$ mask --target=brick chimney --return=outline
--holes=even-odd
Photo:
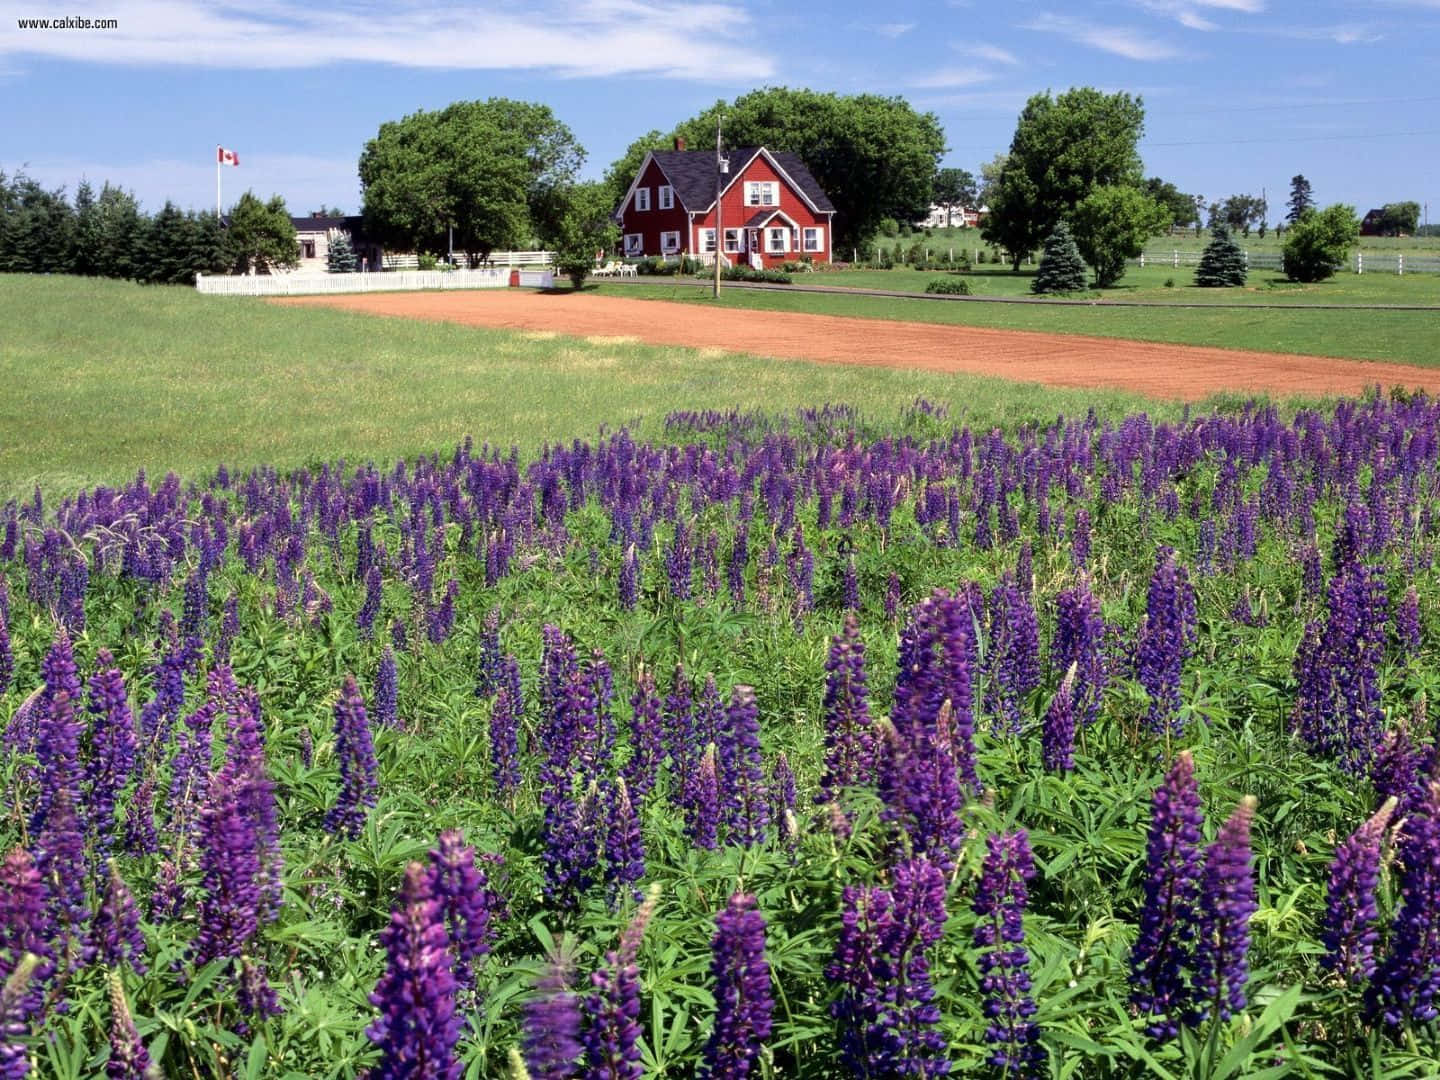
[[[677,151],[684,151],[686,148],[686,143],[684,138],[680,136],[676,136],[674,139],[674,149]]]

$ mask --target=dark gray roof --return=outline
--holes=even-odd
[[[716,172],[715,155],[713,150],[654,151],[654,158],[668,178],[682,206],[688,211],[702,211],[714,203]],[[820,211],[834,211],[834,206],[801,159],[791,152],[768,151],[773,159]],[[761,150],[758,146],[729,149],[730,172],[727,179],[734,180]]]
[[[291,221],[297,232],[316,232],[337,229],[349,232],[354,236],[358,236],[362,231],[362,217],[358,215],[317,217],[312,215],[300,217],[292,216]]]

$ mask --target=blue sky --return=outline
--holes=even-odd
[[[1295,172],[1309,177],[1317,200],[1367,207],[1412,198],[1440,215],[1440,0],[1293,3],[1270,0],[1025,0],[988,4],[958,0],[809,3],[774,0],[440,0],[433,2],[350,0],[208,0],[0,0],[0,171],[24,170],[53,186],[109,179],[133,190],[152,211],[169,196],[183,206],[214,206],[214,145],[236,149],[242,166],[224,172],[226,205],[244,189],[282,194],[297,215],[324,203],[355,213],[361,204],[355,162],[364,143],[385,120],[464,99],[505,96],[548,103],[589,152],[585,174],[597,177],[632,139],[652,128],[666,129],[709,104],[764,84],[901,95],[940,116],[951,148],[944,163],[973,170],[1007,147],[1020,108],[1031,93],[1087,85],[1142,94],[1148,115],[1142,151],[1147,171],[1209,198],[1265,190],[1277,220]],[[118,19],[115,30],[20,30],[17,19],[68,16]]]

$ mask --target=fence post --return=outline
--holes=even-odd
[[[1248,249],[1246,249],[1242,252],[1245,265],[1248,271]]]
[[[1145,266],[1145,253],[1142,251],[1139,256],[1139,267],[1143,269]]]
[[[1404,270],[1404,261],[1403,252],[1397,255],[1397,275],[1403,276]]]
[[[1178,269],[1179,266],[1178,249],[1172,249],[1172,267]]]
[[[1356,257],[1356,274],[1363,274],[1363,252],[1357,252]]]

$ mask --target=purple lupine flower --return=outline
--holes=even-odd
[[[239,635],[241,627],[239,612],[239,601],[238,594],[232,591],[223,603],[220,626],[213,647],[213,662],[218,665],[230,665],[231,645]]]
[[[24,1026],[41,1015],[44,999],[44,985],[54,973],[54,952],[50,944],[49,898],[44,879],[35,861],[25,849],[17,847],[10,851],[0,865],[0,982],[8,984],[28,953],[38,960],[18,997],[8,1003],[7,1018]]]
[[[713,1030],[704,1048],[699,1075],[706,1080],[740,1080],[757,1071],[762,1047],[771,1033],[773,1002],[770,989],[770,970],[765,955],[765,920],[757,909],[755,896],[736,892],[716,920],[716,932],[712,941],[712,972],[716,1010]]]
[[[56,792],[41,829],[34,839],[35,862],[42,877],[50,886],[48,914],[51,940],[56,943],[57,953],[63,960],[73,944],[83,941],[84,930],[90,916],[89,886],[90,868],[86,853],[84,830],[74,805],[74,793],[63,787]],[[64,692],[55,699],[57,707],[63,703],[68,706]]]
[[[185,717],[176,752],[171,763],[171,781],[168,794],[169,830],[181,832],[188,828],[199,805],[205,799],[205,788],[210,775],[212,752],[212,730],[216,716],[217,704],[209,699],[197,709]]]
[[[159,843],[154,814],[156,780],[153,773],[147,773],[142,778],[130,800],[130,805],[127,811],[123,844],[127,854],[139,856],[158,853]]]
[[[473,847],[466,845],[461,831],[453,829],[439,833],[436,847],[430,850],[429,887],[444,924],[454,957],[453,974],[459,989],[474,990],[476,980],[476,966],[490,953],[496,933],[495,920],[503,915],[504,901],[490,887],[487,873],[477,866]]]
[[[490,758],[492,775],[498,792],[505,793],[515,790],[520,784],[522,777],[519,755],[519,711],[512,700],[512,690],[503,684],[496,691],[493,699],[489,723]]]
[[[691,682],[682,664],[677,663],[673,674],[670,690],[664,701],[662,710],[665,753],[671,764],[671,776],[686,776],[704,742],[697,747],[693,694]],[[672,798],[680,795],[680,784],[672,784]]]
[[[500,608],[493,606],[486,616],[480,635],[480,653],[478,662],[475,695],[482,700],[490,698],[501,688],[503,679],[503,655],[500,637]]]
[[[720,792],[714,744],[710,744],[695,769],[696,775],[685,805],[686,830],[694,846],[711,851],[717,846],[719,835],[720,809]]]
[[[727,582],[734,608],[738,611],[744,609],[745,595],[745,572],[748,561],[748,524],[742,523],[736,531],[732,544],[731,554],[727,564]]]
[[[1137,677],[1150,698],[1149,724],[1156,734],[1178,734],[1184,728],[1179,713],[1181,702],[1180,693],[1184,662],[1188,657],[1197,632],[1195,594],[1184,568],[1175,562],[1173,549],[1161,546],[1157,551],[1156,565],[1148,591],[1146,616],[1142,622],[1136,646]]]
[[[891,571],[887,578],[887,585],[883,603],[884,612],[886,620],[893,623],[897,619],[901,598],[901,583],[897,572]]]
[[[1357,983],[1369,978],[1375,970],[1375,951],[1379,938],[1379,912],[1376,892],[1380,877],[1382,843],[1385,831],[1397,807],[1397,800],[1391,796],[1381,808],[1336,848],[1331,864],[1327,892],[1327,904],[1321,937],[1327,951],[1321,962],[1323,967],[1336,973],[1349,983]]]
[[[1216,1013],[1222,1021],[1245,1009],[1248,976],[1249,920],[1257,909],[1250,831],[1257,800],[1246,795],[1222,826],[1215,841],[1206,850],[1200,891],[1198,933],[1193,964],[1196,1023]]]
[[[448,638],[453,629],[455,618],[455,606],[459,590],[458,579],[450,578],[447,582],[439,604],[430,609],[427,625],[427,636],[432,644],[441,644]]]
[[[640,881],[645,875],[645,851],[639,815],[632,802],[624,779],[617,779],[605,785],[606,807],[605,853],[607,881],[617,890]]]
[[[1413,810],[1401,829],[1396,851],[1396,881],[1399,897],[1388,937],[1388,954],[1373,973],[1366,996],[1367,1012],[1391,1029],[1431,1022],[1440,1012],[1435,998],[1440,990],[1440,784],[1432,784],[1424,802]]]
[[[1415,806],[1424,802],[1428,789],[1429,778],[1424,775],[1426,771],[1422,753],[1416,748],[1409,734],[1406,723],[1402,718],[1382,739],[1370,768],[1370,778],[1378,800],[1394,797],[1398,804],[1398,812],[1402,818]]]
[[[0,1077],[4,1080],[21,1080],[29,1075],[30,1061],[26,1047],[19,1041],[29,1035],[29,1025],[26,1021],[26,1000],[34,994],[30,984],[40,961],[35,955],[21,956],[18,966],[0,984]]]
[[[361,640],[368,641],[373,638],[375,622],[380,612],[383,593],[383,582],[381,569],[378,564],[372,564],[364,575],[365,591],[363,602],[356,615],[356,624]]]
[[[619,603],[624,610],[633,610],[638,602],[640,575],[639,561],[635,546],[632,542],[625,550],[619,575],[618,586]]]
[[[952,756],[961,781],[976,794],[980,787],[975,758],[972,678],[977,661],[976,618],[980,601],[974,590],[963,588],[954,592],[939,589],[916,605],[901,635],[894,703],[890,718],[901,747],[920,741],[925,733],[934,731],[944,702],[950,701],[949,732],[952,743]],[[888,784],[882,768],[881,786]]]
[[[581,1001],[568,985],[568,961],[557,956],[537,982],[534,993],[525,1006],[523,1044],[525,1065],[531,1080],[570,1080],[578,1073],[578,1063],[584,1048],[581,1043]]]
[[[900,827],[911,854],[926,857],[947,873],[954,869],[956,857],[965,836],[961,813],[965,797],[959,778],[950,731],[954,709],[948,698],[942,705],[934,727],[905,740],[891,725],[886,728],[888,744],[881,759],[879,794],[884,805],[883,818]]]
[[[1084,506],[1076,508],[1071,536],[1071,553],[1073,565],[1078,568],[1083,568],[1088,563],[1091,545],[1090,516],[1088,511]]]
[[[1395,611],[1394,620],[1396,636],[1405,655],[1413,658],[1419,653],[1423,638],[1418,592],[1414,585],[1408,587]]]
[[[388,964],[369,999],[381,1014],[366,1030],[367,1037],[380,1049],[381,1059],[367,1074],[369,1080],[459,1080],[463,1067],[454,1055],[461,1029],[455,1006],[456,989],[444,911],[432,892],[432,878],[425,866],[417,862],[408,865],[389,926],[380,934]]]
[[[693,573],[693,550],[689,530],[684,520],[676,520],[671,544],[667,547],[665,563],[670,592],[673,598],[679,601],[689,600],[691,596]]]
[[[374,692],[374,713],[375,723],[382,728],[398,728],[400,724],[398,713],[398,681],[396,659],[393,649],[387,645],[382,652],[376,674]]]
[[[721,803],[721,820],[726,843],[750,847],[764,842],[769,821],[769,815],[759,733],[758,711],[752,687],[742,685],[732,687],[731,700],[716,740],[719,777],[725,796]]]
[[[658,768],[664,754],[663,730],[661,717],[662,703],[652,674],[642,666],[637,676],[635,690],[631,697],[630,754],[623,771],[625,779],[637,802],[643,803],[655,785]]]
[[[104,1072],[108,1080],[158,1080],[160,1072],[153,1064],[135,1026],[119,973],[111,970],[107,975],[107,982],[111,1012],[111,1022],[109,1030],[110,1053]],[[1,1071],[0,1076],[9,1076]]]
[[[865,646],[859,632],[858,619],[851,613],[846,616],[841,632],[833,638],[826,664],[827,678],[823,704],[826,756],[817,802],[824,803],[836,798],[845,788],[857,786],[872,779],[875,760],[875,741],[870,717],[865,667]]]
[[[208,786],[206,803],[201,811],[199,848],[202,877],[198,914],[199,927],[191,948],[198,966],[222,957],[239,958],[255,935],[259,927],[261,899],[258,880],[262,871],[256,826],[243,804],[243,792],[237,785],[223,782],[219,773]]]
[[[1131,952],[1131,1002],[1149,1018],[1148,1030],[1154,1038],[1165,1040],[1175,1037],[1192,1004],[1189,988],[1182,977],[1182,969],[1190,963],[1195,946],[1197,907],[1201,873],[1201,804],[1190,751],[1181,751],[1156,793],[1147,843],[1147,869],[1138,935]]]
[[[135,723],[121,672],[113,666],[113,656],[103,648],[97,655],[97,671],[89,681],[90,757],[85,770],[89,823],[95,835],[97,848],[103,852],[112,848],[115,830],[115,809],[118,797],[135,773],[138,745]]]
[[[985,951],[980,958],[981,990],[986,996],[984,1012],[989,1021],[985,1038],[992,1049],[988,1061],[1009,1076],[1039,1076],[1046,1054],[1038,1041],[1039,1029],[1032,1019],[1037,1007],[1030,995],[1029,956],[1025,944],[1023,920],[1028,894],[1027,883],[1034,875],[1033,861],[1026,831],[1022,829],[1011,833],[989,835],[982,874],[972,907],[979,920],[974,932],[974,946]]]
[[[313,767],[314,751],[314,738],[310,727],[306,725],[301,727],[299,735],[299,756],[302,767],[308,770]]]
[[[861,606],[861,599],[857,571],[853,557],[846,561],[842,574],[842,605],[848,612],[859,613]]]
[[[79,684],[68,642],[63,634],[44,661],[48,669],[54,656],[56,669],[52,692],[52,674],[47,670],[45,691],[36,703],[33,748],[37,760],[39,788],[36,798],[36,806],[29,823],[30,833],[37,834],[43,830],[51,807],[62,791],[69,793],[72,808],[78,815],[83,768],[79,759],[79,747],[84,725],[76,719],[75,711],[80,701]]]
[[[777,754],[772,771],[770,790],[773,802],[771,815],[776,824],[780,840],[793,850],[798,834],[798,827],[795,816],[796,792],[796,781],[787,756],[783,750]]]
[[[1077,665],[1073,662],[1051,701],[1044,718],[1042,729],[1042,763],[1048,771],[1068,772],[1075,768],[1073,755],[1075,728],[1074,684]]]
[[[0,695],[4,694],[9,688],[14,670],[14,658],[8,623],[8,614],[0,613]],[[3,588],[3,578],[0,578],[0,588]]]
[[[950,1069],[930,967],[930,953],[941,939],[947,916],[945,879],[940,869],[921,857],[896,864],[893,889],[845,887],[843,891],[842,928],[827,976],[841,988],[829,1011],[840,1023],[839,1046],[842,1065],[852,1074],[866,1078],[945,1075]]]
[[[111,968],[127,962],[137,974],[146,974],[146,944],[139,927],[139,916],[135,901],[112,859],[110,863],[104,896],[92,919],[83,954],[87,964],[97,962]]]
[[[1028,596],[1012,582],[1004,581],[993,590],[989,607],[986,698],[986,709],[991,714],[993,730],[998,734],[1018,735],[1021,731],[1023,701],[1040,683],[1038,618]]]
[[[334,729],[336,740],[336,755],[339,762],[341,787],[335,803],[327,813],[324,822],[326,831],[350,838],[358,837],[363,828],[370,808],[375,806],[378,798],[377,763],[363,698],[353,676],[347,675],[334,710]]]
[[[639,1047],[641,1006],[639,970],[636,962],[639,946],[658,901],[659,891],[656,885],[640,906],[622,934],[619,949],[605,953],[605,965],[591,976],[592,993],[585,1000],[584,1029],[582,1035],[586,1076],[608,1080],[641,1080],[643,1072]]]
[[[1056,596],[1056,624],[1051,650],[1051,663],[1054,670],[1061,672],[1074,668],[1072,688],[1073,713],[1079,723],[1087,727],[1098,718],[1108,678],[1108,670],[1105,660],[1105,626],[1099,601],[1083,580],[1073,588],[1063,591]]]

